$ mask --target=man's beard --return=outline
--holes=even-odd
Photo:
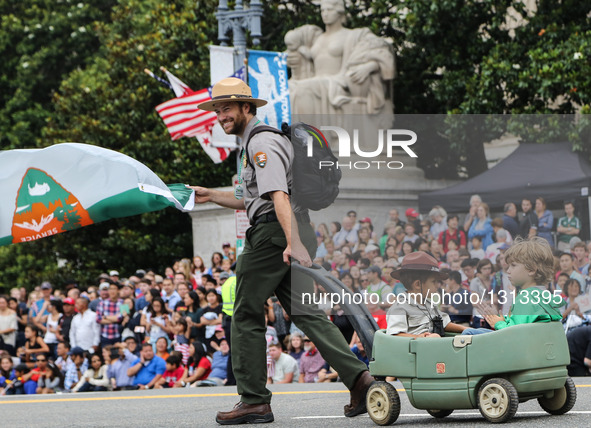
[[[246,117],[241,111],[236,117],[230,120],[226,120],[225,122],[220,124],[225,133],[229,135],[238,135],[242,134],[246,126]],[[228,124],[229,127],[227,128],[223,125]]]

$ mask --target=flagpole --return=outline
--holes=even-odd
[[[170,83],[161,78],[157,76],[150,70],[146,68],[144,70],[145,73],[157,81],[163,86],[171,90],[172,90],[172,87]]]

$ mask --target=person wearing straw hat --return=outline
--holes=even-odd
[[[366,412],[365,395],[374,379],[370,376],[366,366],[353,355],[341,333],[320,311],[308,308],[305,315],[293,310],[299,296],[292,288],[290,261],[295,259],[305,266],[311,266],[311,255],[316,248],[316,238],[306,209],[291,203],[289,196],[292,182],[293,147],[288,137],[272,132],[257,133],[249,140],[252,130],[262,122],[256,118],[256,109],[266,104],[265,100],[253,98],[251,88],[238,78],[225,78],[212,87],[212,100],[197,105],[200,109],[216,112],[218,120],[225,133],[238,136],[242,140],[238,177],[239,182],[234,192],[226,192],[192,185],[196,203],[212,202],[227,208],[246,210],[251,226],[247,231],[244,250],[237,262],[237,287],[231,331],[231,355],[240,401],[231,411],[217,413],[216,421],[222,425],[272,422],[274,418],[270,405],[271,393],[267,388],[264,304],[274,293],[293,320],[316,343],[321,354],[339,374],[351,392],[351,403],[345,406],[345,416],[353,416]],[[304,289],[313,291],[312,281],[307,278],[303,283]],[[302,282],[297,281],[299,291]]]
[[[387,326],[387,334],[412,337],[442,337],[445,331],[460,333],[467,328],[451,322],[448,314],[439,311],[431,299],[433,295],[438,294],[438,290],[442,281],[448,278],[447,274],[440,272],[437,261],[433,257],[422,251],[418,251],[409,254],[403,258],[400,268],[392,272],[391,276],[401,282],[407,291],[400,293],[386,314]]]

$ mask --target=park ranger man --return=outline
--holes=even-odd
[[[218,120],[226,134],[236,135],[241,138],[241,152],[236,192],[227,192],[195,186],[195,203],[212,202],[224,207],[235,209],[246,209],[251,226],[247,231],[244,250],[237,263],[237,280],[236,297],[232,321],[231,346],[232,358],[240,401],[231,411],[217,413],[216,421],[222,425],[272,422],[274,418],[270,407],[271,393],[265,386],[267,380],[264,303],[274,293],[292,319],[314,342],[322,355],[337,372],[351,392],[351,403],[345,406],[345,415],[350,417],[366,412],[365,395],[373,380],[364,364],[353,355],[341,333],[322,313],[311,309],[305,314],[296,314],[292,305],[298,301],[291,286],[290,258],[306,266],[311,266],[310,254],[315,253],[316,240],[307,211],[297,206],[292,207],[289,196],[292,180],[293,147],[285,136],[271,132],[256,133],[245,148],[253,128],[262,123],[256,118],[256,108],[267,104],[265,100],[253,98],[251,88],[238,78],[225,78],[213,86],[211,100],[198,105],[200,109],[216,112]],[[312,281],[308,280],[310,290],[312,292]],[[298,282],[298,291],[303,287]]]

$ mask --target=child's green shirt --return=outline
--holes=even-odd
[[[521,290],[517,295],[508,315],[506,315],[504,321],[500,321],[495,324],[495,330],[499,330],[508,327],[520,324],[524,324],[538,322],[548,322],[561,320],[562,316],[558,309],[566,304],[561,296],[553,294],[542,286],[534,286]]]

